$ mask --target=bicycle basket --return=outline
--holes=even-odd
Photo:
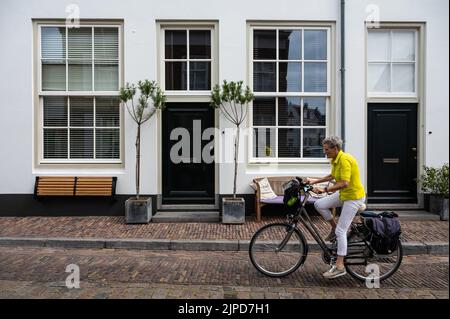
[[[295,206],[299,201],[299,191],[300,183],[296,180],[290,180],[290,181],[282,185],[284,193],[283,199],[283,203],[288,206],[291,207]]]

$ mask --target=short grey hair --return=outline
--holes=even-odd
[[[340,151],[342,148],[343,141],[337,136],[328,136],[330,137],[326,137],[322,142],[322,145],[326,144],[331,148],[335,147],[336,146]]]

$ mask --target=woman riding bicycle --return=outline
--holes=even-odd
[[[333,193],[330,195],[322,198],[313,203],[316,209],[330,224],[332,229],[326,240],[331,241],[335,238],[337,239],[337,257],[336,264],[329,270],[322,275],[326,278],[336,278],[346,274],[344,263],[344,258],[347,254],[347,232],[359,208],[365,201],[365,191],[360,180],[360,175],[357,162],[353,156],[341,150],[342,145],[342,141],[339,137],[333,136],[325,138],[322,142],[323,150],[327,157],[331,159],[332,170],[330,175],[320,179],[307,179],[308,184],[313,184],[336,180],[336,184],[322,188],[315,187],[312,192],[319,193]],[[337,224],[332,215],[330,209],[334,207],[343,207]]]

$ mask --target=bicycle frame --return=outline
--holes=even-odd
[[[326,258],[331,262],[335,261],[336,257],[333,249],[328,247],[321,236],[318,230],[314,224],[311,220],[306,210],[305,206],[307,201],[310,196],[307,190],[303,190],[304,198],[302,203],[300,207],[293,216],[292,221],[293,227],[297,227],[297,223],[300,221],[301,223],[308,231],[318,244],[324,253]],[[350,262],[353,264],[367,264],[365,256],[361,255],[361,251],[356,251],[354,252],[348,252],[347,256],[345,256],[345,261],[347,262],[351,259],[363,259],[363,262]],[[374,252],[371,246],[363,239],[362,241],[348,244],[348,247],[359,247],[363,246],[369,248],[372,253]],[[288,241],[293,231],[293,228],[289,235],[282,242],[277,249],[281,250]],[[351,227],[354,228],[358,233],[359,231],[353,227],[355,227],[352,222]]]
[[[306,228],[319,245],[325,254],[331,259],[335,258],[332,253],[332,249],[328,248],[321,236],[319,232],[311,220],[306,210],[305,206],[308,199],[310,195],[306,190],[304,193],[304,199],[300,207],[296,212],[293,217],[293,223],[295,228],[298,221],[300,221],[302,225]]]

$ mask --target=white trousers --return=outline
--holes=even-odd
[[[343,207],[341,212],[337,226],[335,232],[337,240],[338,247],[337,252],[338,256],[346,256],[347,252],[347,232],[353,220],[353,219],[361,205],[365,203],[365,197],[357,200],[349,200],[343,201],[339,200],[339,191],[332,194],[322,198],[316,201],[314,205],[317,211],[323,216],[325,220],[330,221],[333,217],[330,208],[339,207]]]

